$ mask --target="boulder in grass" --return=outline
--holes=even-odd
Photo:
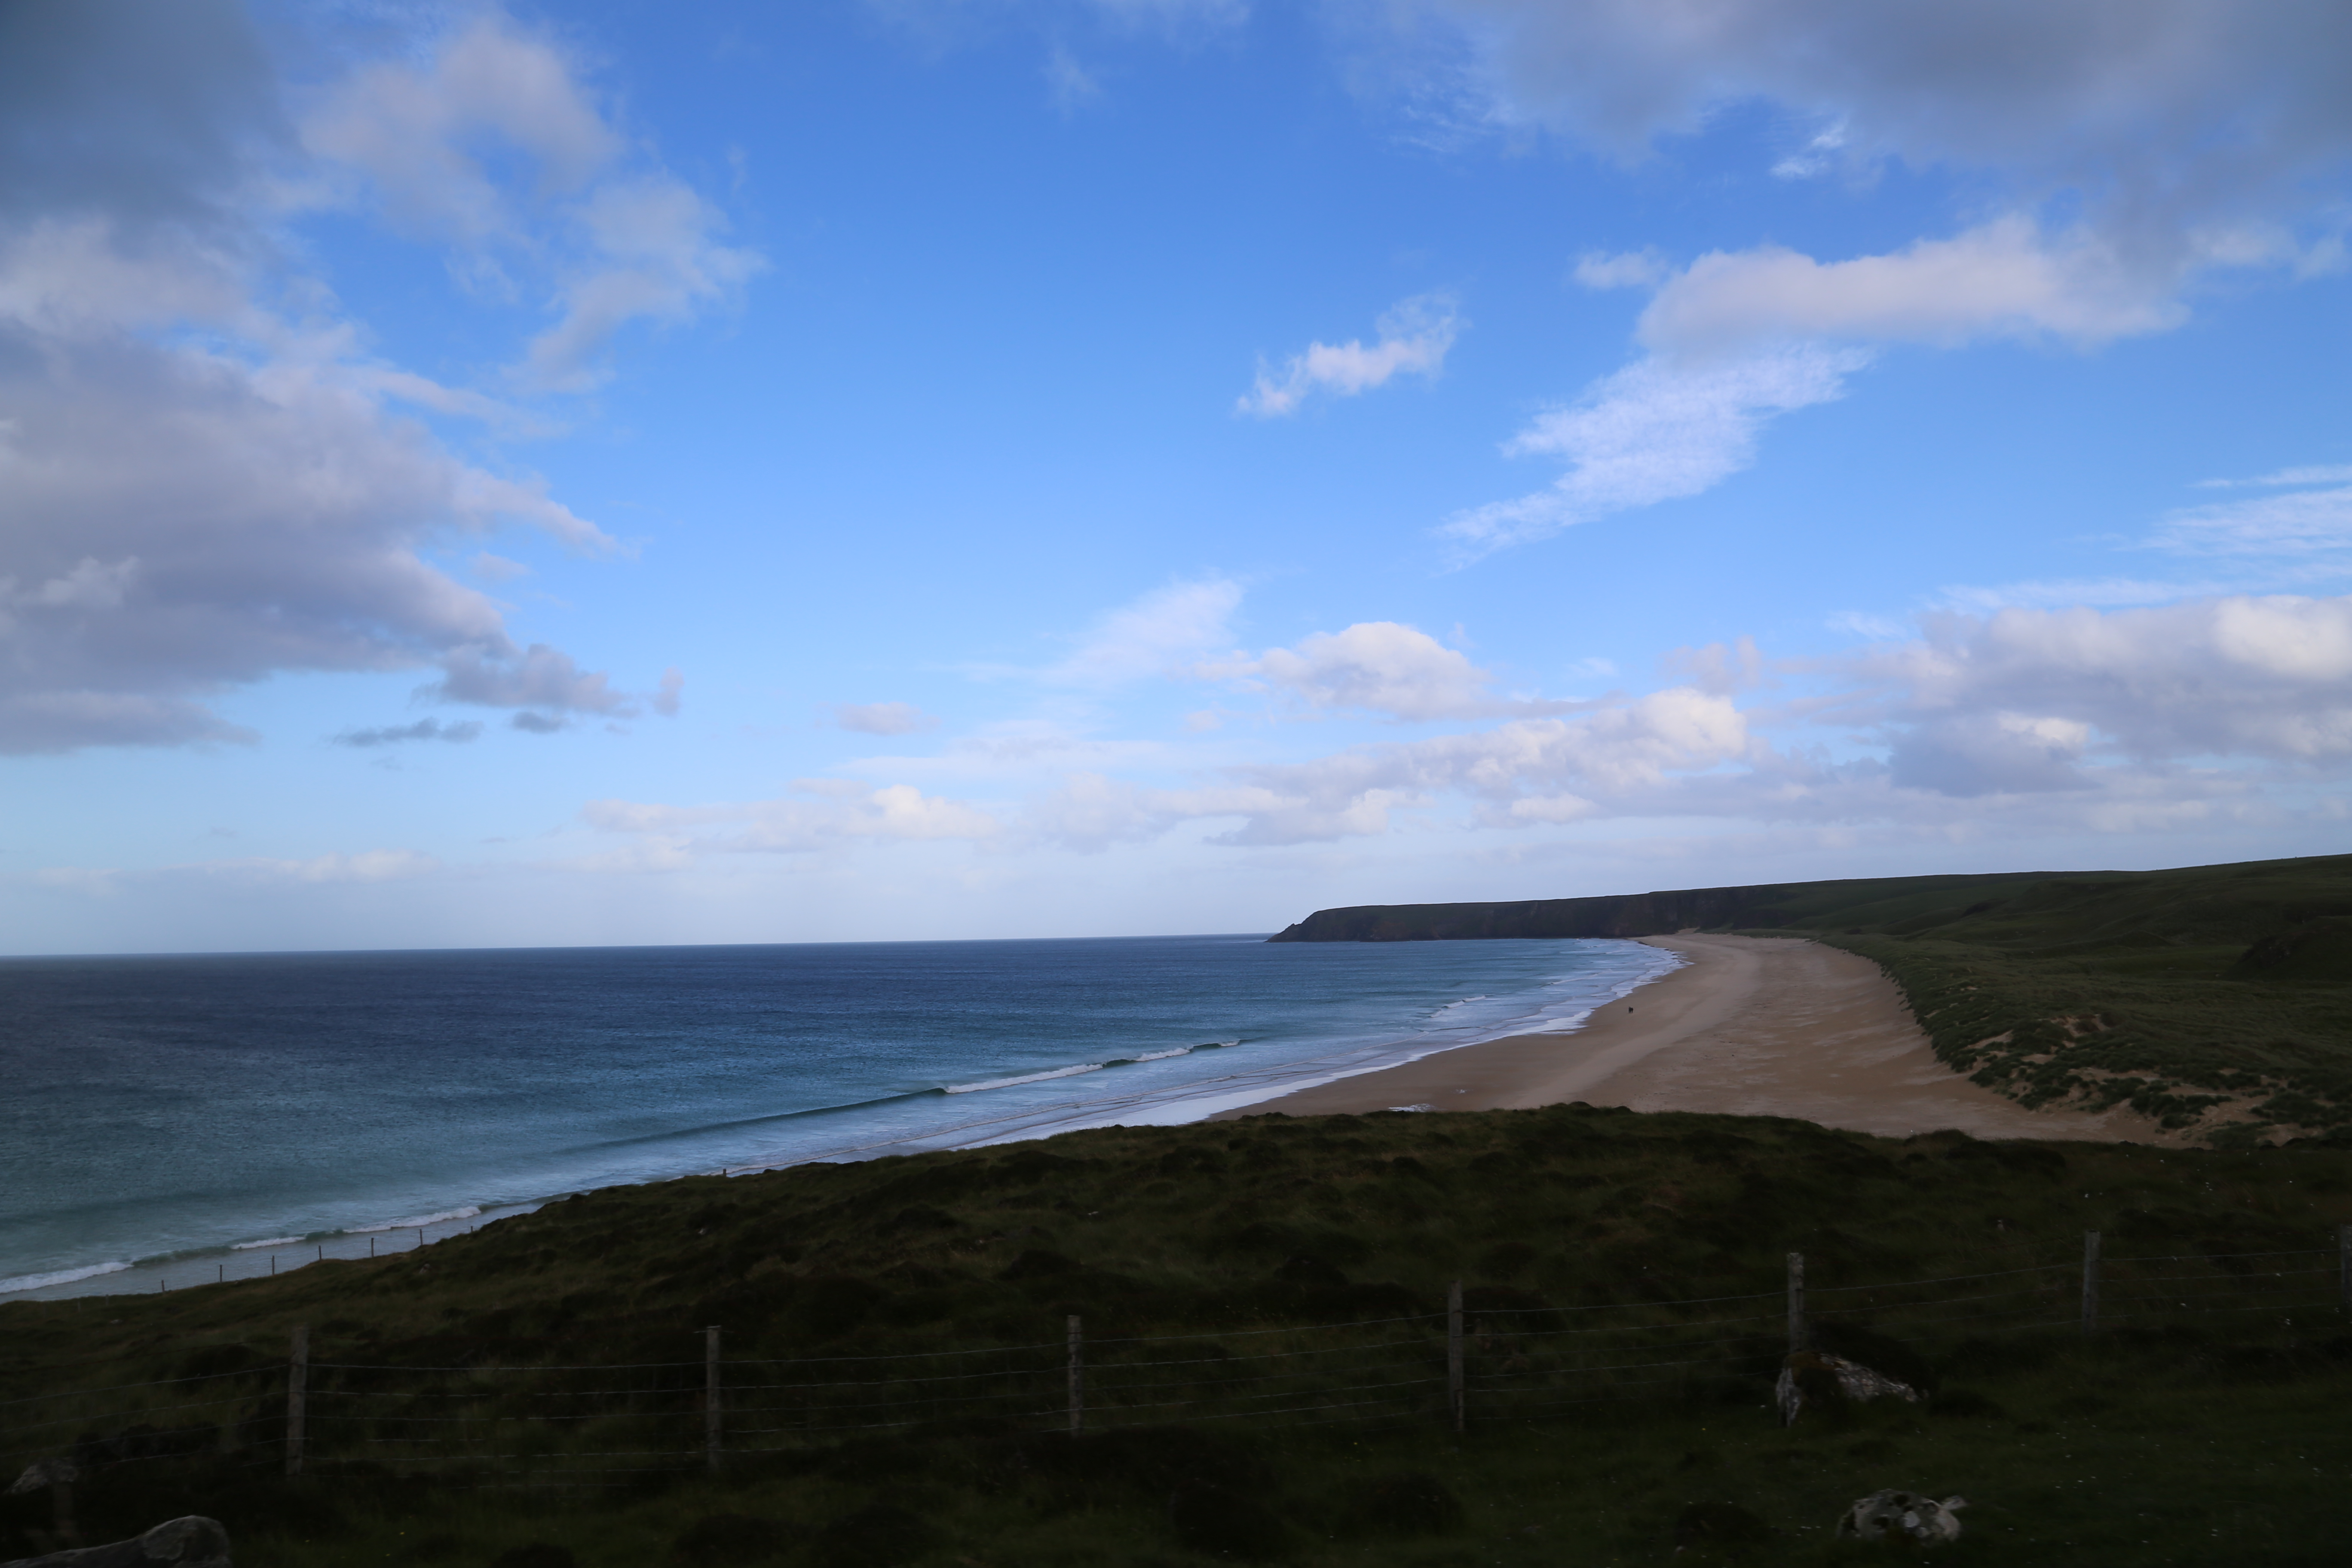
[[[1962,1530],[1956,1512],[1968,1505],[1958,1495],[1939,1500],[1902,1490],[1885,1489],[1855,1501],[1839,1521],[1837,1531],[1839,1538],[1932,1546],[1958,1540]]]
[[[1917,1404],[1920,1393],[1908,1384],[1843,1357],[1807,1350],[1787,1356],[1776,1385],[1776,1401],[1783,1426],[1790,1426],[1806,1408],[1832,1408],[1889,1397]]]
[[[231,1568],[230,1544],[226,1531],[217,1521],[200,1516],[185,1516],[156,1526],[137,1538],[103,1545],[67,1551],[2,1564],[0,1568]]]

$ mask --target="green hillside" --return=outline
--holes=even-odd
[[[224,1519],[246,1568],[357,1564],[991,1568],[1260,1562],[1417,1565],[1858,1562],[1827,1538],[1844,1504],[1886,1486],[1972,1500],[1949,1564],[2287,1564],[2338,1562],[2352,1342],[2339,1299],[2337,1227],[2352,1221],[2352,1152],[2315,1146],[2240,1152],[1865,1138],[1794,1121],[1559,1109],[1293,1119],[1076,1132],[1041,1143],[595,1192],[408,1254],[154,1296],[0,1305],[0,1464],[68,1454],[85,1467],[74,1498],[89,1540],[114,1539],[187,1510]],[[1926,1399],[1816,1411],[1784,1431],[1767,1405],[1786,1342],[1784,1254],[1805,1254],[1812,1342],[1910,1381]],[[287,1346],[297,1324],[310,1331],[305,1474],[285,1479]],[[1466,1287],[1465,1431],[1447,1415],[1445,1289]],[[0,1558],[37,1547],[51,1500],[37,1493],[0,1500]],[[706,1325],[723,1330],[720,1472],[706,1468]],[[1066,1324],[1084,1323],[1086,1431],[1067,1433]],[[2082,1331],[2084,1231],[2104,1233],[2103,1318]]]
[[[2172,1127],[2222,1143],[2352,1131],[2352,855],[2145,872],[2023,873],[1801,883],[1518,903],[1372,907],[1319,911],[1273,939],[1280,942],[1649,935],[1692,929],[1809,935],[1874,959],[1898,982],[1945,1062],[2028,1104],[2132,1105]]]

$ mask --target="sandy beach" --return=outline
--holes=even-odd
[[[1643,939],[1684,958],[1686,965],[1605,1007],[1578,1031],[1512,1037],[1444,1052],[1401,1067],[1353,1077],[1223,1113],[1215,1120],[1271,1112],[1306,1116],[1418,1106],[1439,1110],[1521,1108],[1575,1101],[1632,1109],[1783,1116],[1894,1137],[1954,1128],[1979,1137],[2172,1142],[2151,1121],[2123,1109],[2095,1115],[2063,1110],[2031,1110],[1944,1068],[1892,982],[1864,958],[1804,940],[1684,934]]]

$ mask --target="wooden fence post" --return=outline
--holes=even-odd
[[[1082,1318],[1073,1313],[1066,1320],[1067,1345],[1066,1382],[1067,1396],[1068,1429],[1074,1438],[1082,1433],[1084,1415],[1084,1363]]]
[[[2082,1332],[2087,1336],[2097,1332],[2100,1300],[2101,1232],[2086,1230],[2084,1237],[2082,1296]]]
[[[289,1370],[285,1473],[289,1479],[302,1474],[306,1418],[307,1373],[309,1363],[309,1331],[306,1325],[292,1329]]]
[[[1791,1251],[1786,1255],[1787,1273],[1787,1327],[1789,1353],[1795,1354],[1809,1348],[1809,1333],[1806,1319],[1805,1292],[1805,1262],[1802,1253]]]
[[[1447,1361],[1448,1401],[1453,1426],[1458,1434],[1466,1430],[1466,1395],[1463,1341],[1464,1324],[1463,1289],[1459,1279],[1450,1282],[1447,1301]]]
[[[714,1473],[720,1469],[722,1450],[722,1408],[720,1367],[721,1329],[718,1324],[706,1327],[706,1369],[705,1434],[708,1466]]]

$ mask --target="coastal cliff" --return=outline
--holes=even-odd
[[[1916,898],[2038,879],[2043,872],[2001,875],[1881,879],[1702,889],[1525,901],[1344,907],[1316,911],[1267,940],[1274,942],[1381,942],[1511,938],[1640,937],[1689,929],[1811,927],[1829,922],[1823,917],[1894,898]]]

